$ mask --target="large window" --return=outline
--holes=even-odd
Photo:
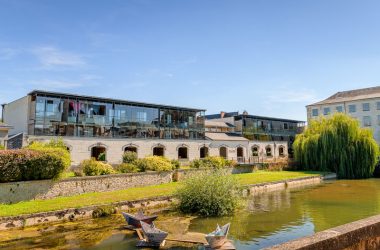
[[[371,117],[369,116],[363,116],[363,125],[364,127],[368,127],[371,126]]]
[[[368,103],[364,103],[362,104],[363,110],[364,111],[370,111],[370,104]]]
[[[343,112],[343,107],[341,106],[337,106],[336,109],[337,112]]]
[[[327,107],[323,109],[324,113],[324,115],[328,115],[332,112],[331,111],[329,107]]]
[[[312,115],[314,116],[318,116],[319,114],[318,109],[312,109]]]
[[[162,108],[119,103],[107,102],[98,102],[94,100],[86,99],[62,97],[47,97],[38,95],[33,98],[30,118],[35,122],[30,126],[31,132],[40,135],[72,136],[95,137],[112,137],[145,138],[180,139],[205,139],[204,118],[204,111],[198,112],[190,110]]]
[[[356,112],[356,105],[350,105],[348,106],[349,110],[349,113],[353,113]]]

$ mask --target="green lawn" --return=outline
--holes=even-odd
[[[91,205],[102,204],[108,204],[113,202],[133,200],[161,196],[172,195],[179,184],[175,182],[174,183],[170,183],[151,186],[131,188],[124,190],[105,192],[89,193],[67,197],[61,197],[48,200],[37,200],[21,202],[9,205],[0,204],[0,217],[7,216],[14,216],[23,214],[27,214],[71,208],[78,208]],[[318,175],[321,173],[315,172],[308,172],[284,171],[276,172],[258,171],[253,173],[234,175],[242,185],[255,184],[267,182],[271,182],[309,176]]]

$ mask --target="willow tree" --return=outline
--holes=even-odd
[[[316,120],[310,122],[310,123],[303,133],[297,136],[293,146],[296,160],[300,163],[301,168],[306,170],[329,171],[336,172],[338,177],[351,179],[360,178],[368,178],[372,176],[377,160],[379,153],[379,148],[376,142],[373,138],[372,130],[363,128],[360,128],[359,122],[355,119],[347,115],[341,113],[337,113],[327,118],[322,117]]]

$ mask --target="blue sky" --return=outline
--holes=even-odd
[[[24,95],[33,89],[41,89],[192,107],[206,108],[208,114],[224,111],[247,111],[252,114],[306,120],[305,105],[325,98],[338,91],[380,85],[380,1],[320,0],[237,1],[209,0],[192,1],[172,0],[147,0],[95,1],[91,0],[37,1],[0,0],[0,103],[6,103]]]

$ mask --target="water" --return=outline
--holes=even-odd
[[[183,234],[187,232],[196,232],[207,233],[213,231],[217,223],[221,224],[231,222],[230,238],[238,249],[258,249],[312,234],[319,231],[364,218],[380,213],[380,179],[371,179],[367,180],[343,180],[327,182],[320,185],[292,190],[287,190],[268,193],[249,198],[246,205],[233,216],[220,218],[199,218],[181,215],[170,212],[161,213],[156,225],[159,227],[172,233]],[[30,227],[23,230],[12,230],[0,232],[0,249],[85,249],[108,250],[135,249],[136,236],[122,227],[124,223],[121,215],[116,215],[110,218],[61,223],[47,226]],[[201,247],[189,244],[185,245],[170,243],[168,249],[201,249]]]

